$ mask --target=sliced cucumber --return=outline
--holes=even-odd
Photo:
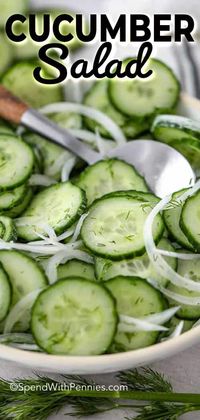
[[[125,190],[123,191],[116,191],[103,195],[103,198],[118,197],[131,197],[141,202],[142,203],[150,203],[150,205],[155,204],[155,205],[159,202],[159,198],[153,194],[151,193],[134,190]]]
[[[37,263],[31,258],[24,254],[17,251],[9,250],[0,250],[0,261],[2,264],[4,269],[8,275],[12,288],[12,297],[11,306],[13,306],[19,301],[26,295],[39,288],[43,287],[47,285],[47,279],[43,271]],[[15,331],[25,331],[28,329],[30,321],[30,309],[29,309],[23,319],[15,325]]]
[[[171,334],[180,322],[180,318],[179,318],[175,316],[170,320],[169,327],[169,334]],[[184,323],[184,324],[182,332],[186,332],[190,330],[194,324],[195,321],[193,320],[183,319]]]
[[[125,277],[119,276],[104,283],[116,300],[117,304],[117,310],[118,314],[141,318],[148,315],[163,311],[165,309],[166,305],[165,301],[160,293],[142,279],[135,277]],[[158,332],[153,331],[149,332],[144,332],[129,333],[117,332],[112,346],[110,351],[117,352],[133,350],[149,346],[155,343],[158,337]]]
[[[115,159],[108,159],[110,160],[100,161],[90,166],[83,171],[80,176],[76,181],[76,185],[83,189],[86,193],[88,204],[90,204],[96,199],[106,194],[114,191],[123,190],[129,190],[148,191],[144,178],[140,176],[132,166],[121,160]]]
[[[95,272],[96,276],[99,281],[106,281],[119,275],[122,276],[134,276],[146,279],[151,278],[155,279],[159,283],[165,287],[167,285],[168,281],[157,273],[154,267],[151,263],[146,253],[142,256],[131,259],[119,261],[114,261],[101,258],[97,257],[95,259]],[[158,244],[158,248],[170,251],[175,251],[174,247],[171,244],[166,238],[162,238]],[[177,265],[177,258],[166,257],[165,259],[172,268],[176,271]]]
[[[28,145],[19,138],[13,135],[7,134],[0,134],[0,191],[9,190],[13,189],[18,186],[22,185],[30,176],[32,172],[34,162],[34,158],[33,153],[29,145]]]
[[[191,119],[185,117],[174,115],[159,115],[154,119],[151,130],[155,138],[164,142],[169,143],[174,140],[178,140],[195,138],[200,140],[200,123]]]
[[[11,302],[11,287],[7,273],[6,273],[1,264],[0,265],[0,321],[2,321],[6,316],[9,310]]]
[[[172,208],[168,210],[164,210],[163,213],[164,221],[169,232],[172,238],[180,245],[187,249],[192,250],[193,250],[193,247],[188,238],[184,233],[181,227],[180,226],[180,219],[183,206],[184,205],[178,204],[176,206],[176,199],[183,194],[186,190],[187,189],[183,189],[183,190],[177,192],[173,194],[172,198],[172,202],[173,208]]]
[[[187,237],[188,239],[196,250],[200,251],[200,214],[199,210],[200,204],[200,192],[199,190],[196,194],[191,197],[188,198],[183,206],[183,207],[180,220],[180,224],[181,228]]]
[[[178,273],[182,276],[190,279],[197,282],[200,282],[200,260],[194,259],[196,260],[178,260],[178,270],[177,268]],[[180,308],[181,307],[176,316],[186,319],[196,319],[200,317],[200,305],[193,305],[179,304]],[[170,283],[168,287],[170,290],[181,295],[189,297],[196,297],[200,296],[200,293],[194,292],[181,287],[178,287]],[[173,300],[171,302],[174,304]]]
[[[0,76],[7,70],[11,63],[13,59],[13,52],[11,44],[8,40],[8,39],[2,31],[0,34],[1,41],[0,44],[0,55],[1,59],[0,68]],[[1,15],[0,17],[0,24],[1,22]]]
[[[145,131],[150,127],[147,120],[136,119],[132,119],[128,118],[114,108],[111,103],[107,92],[108,88],[108,80],[102,80],[96,82],[86,94],[84,98],[84,104],[91,107],[99,110],[104,113],[116,122],[123,131],[127,138],[134,138],[138,135]],[[100,134],[105,137],[110,137],[110,133],[104,127],[97,123],[93,120],[89,118],[85,118],[84,121],[86,125],[90,130],[95,132],[97,128]]]
[[[54,178],[59,181],[61,174],[61,170],[65,162],[73,156],[72,154],[62,147],[57,145],[34,133],[30,132],[26,132],[24,135],[25,140],[31,145],[36,147],[40,152],[43,158],[44,172],[46,175]],[[50,114],[48,117],[49,118],[63,128],[69,129],[70,128],[81,128],[82,122],[80,115],[72,113],[61,112],[63,113]]]
[[[30,221],[24,226],[19,226],[17,229],[18,236],[27,241],[39,240],[38,239],[37,231],[45,235],[45,233],[41,226],[42,223],[47,224],[53,228],[57,234],[61,234],[78,219],[85,209],[85,195],[83,191],[69,182],[59,183],[50,187],[46,188],[34,196],[32,201],[27,209],[23,214],[24,217],[30,218]]]
[[[175,140],[170,143],[170,146],[174,148],[180,152],[190,163],[197,176],[199,176],[200,172],[199,161],[200,163],[200,141],[192,138],[190,139]]]
[[[75,259],[73,259],[62,265],[59,265],[57,272],[58,276],[58,279],[66,278],[72,276],[79,277],[83,278],[87,280],[94,281],[95,279],[94,266],[91,264]]]
[[[82,226],[81,233],[82,238],[86,247],[95,254],[113,260],[120,260],[144,254],[145,250],[143,232],[144,224],[148,215],[154,206],[150,203],[144,203],[132,197],[111,197],[109,198],[103,198],[92,205],[88,215],[84,221]],[[163,233],[164,225],[161,217],[159,214],[154,221],[153,232],[154,240],[158,242]]]
[[[0,211],[4,211],[9,210],[18,205],[22,203],[24,199],[26,194],[27,194],[28,188],[26,184],[24,184],[12,190],[0,193]]]
[[[36,81],[33,76],[33,71],[36,66],[37,68],[37,63],[27,62],[21,62],[13,65],[4,75],[2,79],[2,84],[7,88],[15,95],[24,101],[29,105],[35,108],[38,108],[50,103],[59,102],[63,100],[63,96],[62,89],[60,85],[44,85]],[[45,70],[45,78],[52,78]]]
[[[109,292],[101,286],[96,283],[74,277],[66,280],[60,280],[40,294],[33,307],[32,314],[31,328],[34,337],[38,345],[44,350],[49,353],[58,354],[83,355],[94,355],[104,353],[111,344],[115,334],[118,320],[114,300]]]
[[[0,22],[0,26],[4,28],[7,20],[10,16],[16,13],[19,14],[21,13],[22,14],[27,11],[29,3],[29,0],[18,0],[16,3],[16,0],[8,0],[10,1],[5,0],[1,0],[1,5]]]
[[[0,215],[0,225],[3,227],[3,231],[1,236],[0,234],[1,239],[7,242],[11,241],[16,240],[17,236],[16,228],[14,222],[11,218],[6,216]]]
[[[172,109],[176,106],[179,96],[180,88],[179,83],[171,69],[159,60],[155,59],[150,59],[146,67],[152,70],[153,74],[146,79],[120,79],[116,77],[110,80],[108,90],[110,99],[114,106],[121,112],[128,116],[135,117],[146,117],[163,111]],[[126,66],[131,59],[124,60],[124,66]]]
[[[28,188],[27,191],[26,195],[23,200],[22,202],[10,209],[5,212],[6,215],[12,218],[16,218],[22,214],[25,211],[29,204],[33,196],[33,193],[31,188]]]
[[[183,117],[171,115],[161,115],[156,117],[153,123],[152,128],[152,132],[155,138],[158,140],[166,143],[173,147],[186,157],[191,164],[195,170],[199,171],[200,149],[200,126],[199,122]]]

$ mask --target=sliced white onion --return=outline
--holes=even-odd
[[[40,289],[35,290],[28,294],[19,301],[10,311],[6,319],[4,329],[4,334],[7,334],[11,332],[14,326],[24,315],[27,310],[31,308],[37,297],[44,288],[40,288]]]
[[[73,235],[75,229],[73,228],[70,229],[66,231],[62,234],[57,237],[58,241],[62,241],[68,238]]]
[[[181,304],[189,305],[193,306],[200,305],[200,296],[198,297],[189,297],[179,294],[176,293],[168,289],[167,289],[160,285],[153,279],[148,278],[147,280],[152,286],[158,290],[167,297]]]
[[[84,221],[88,215],[88,213],[86,213],[82,215],[79,220],[77,224],[73,235],[70,241],[71,242],[73,243],[74,242],[77,240],[80,234],[81,229]]]
[[[166,337],[165,337],[160,341],[168,341],[170,339],[180,336],[183,330],[184,325],[184,321],[182,320],[181,320],[170,335]]]
[[[102,140],[102,138],[100,134],[98,129],[96,129],[96,141],[97,147],[99,152],[103,159],[104,155],[105,157],[105,153],[104,142]]]
[[[126,138],[122,131],[116,123],[110,118],[105,114],[98,110],[85,105],[72,103],[68,102],[55,103],[47,105],[40,109],[43,114],[63,112],[67,111],[72,112],[78,113],[85,116],[90,118],[96,121],[104,127],[105,127],[116,141],[118,145],[122,145],[126,143]]]
[[[69,179],[70,174],[76,163],[77,159],[75,157],[71,157],[73,158],[68,159],[63,166],[61,173],[61,181],[64,182],[68,181]]]
[[[66,255],[78,246],[80,246],[80,241],[77,245],[77,241],[76,243],[64,244],[59,243],[56,245],[47,244],[41,245],[42,244],[37,245],[37,241],[34,243],[28,244],[30,243],[24,243],[6,242],[1,239],[0,240],[0,249],[15,249],[32,253],[43,255],[53,255],[61,251],[65,251]]]
[[[32,335],[27,333],[8,333],[6,334],[0,334],[0,343],[10,343],[27,344],[35,344],[34,340]]]
[[[57,182],[53,179],[46,175],[40,174],[34,174],[30,177],[29,181],[29,185],[32,186],[42,186],[47,187],[56,184]]]
[[[21,136],[25,131],[25,128],[21,125],[19,125],[16,130],[16,134],[17,136]]]
[[[119,321],[118,327],[118,331],[121,332],[126,332],[145,331],[165,331],[169,330],[165,327],[161,325],[155,324],[142,319],[131,317],[124,315],[120,314],[119,317],[120,323]]]
[[[96,144],[96,134],[88,130],[82,129],[76,129],[70,128],[68,131],[73,135],[79,139],[80,140],[82,140],[90,144]]]
[[[168,328],[165,327],[161,325],[150,323],[145,325],[138,325],[136,326],[124,323],[119,323],[118,326],[118,332],[131,333],[133,333],[143,331],[168,331]]]
[[[50,258],[49,259],[46,265],[45,271],[51,285],[57,281],[57,269],[59,265],[68,261],[69,260],[74,259],[78,259],[89,263],[93,263],[93,261],[92,257],[88,254],[86,252],[77,250],[74,250],[71,252],[66,253],[66,251],[63,251],[59,252]]]
[[[159,249],[157,247],[156,252],[157,253],[167,257],[171,257],[186,260],[191,260],[198,259],[200,258],[200,254],[188,253],[177,252],[173,252],[165,250]]]
[[[145,316],[143,319],[146,321],[151,322],[157,324],[161,324],[165,323],[171,319],[177,312],[180,308],[180,306],[175,306],[177,307],[173,307],[159,313],[151,314],[153,315]]]
[[[152,210],[149,214],[145,222],[143,236],[144,234],[144,241],[147,254],[154,267],[157,272],[176,286],[186,288],[187,290],[200,292],[200,284],[192,280],[186,278],[178,274],[157,251],[154,241],[153,236],[153,224],[156,216],[164,209],[171,199],[171,195],[163,198]]]
[[[48,175],[50,176],[54,176],[61,172],[63,166],[68,159],[72,159],[70,158],[74,156],[73,155],[71,152],[65,151],[63,149],[63,153],[60,154],[60,155],[48,169]]]
[[[57,236],[53,228],[49,224],[42,222],[41,222],[37,224],[38,228],[40,228],[48,235],[49,239],[53,240],[57,240]],[[45,236],[44,239],[46,238]]]

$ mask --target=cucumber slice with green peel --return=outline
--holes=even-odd
[[[197,176],[199,176],[200,172],[199,161],[200,163],[200,141],[196,139],[190,138],[192,139],[188,139],[176,140],[171,142],[170,146],[173,147],[181,153],[188,160],[191,165]]]
[[[134,167],[121,160],[115,159],[107,159],[109,160],[100,161],[90,166],[83,171],[80,176],[75,183],[86,192],[87,200],[89,205],[95,200],[100,197],[108,193],[120,190],[128,190],[149,191],[145,181],[143,177],[140,176],[134,168]]]
[[[57,272],[58,276],[58,279],[66,278],[72,276],[79,277],[83,278],[87,280],[93,281],[97,280],[95,278],[94,267],[93,265],[76,259],[72,259],[66,263],[58,266]]]
[[[156,117],[153,123],[152,127],[152,131],[154,138],[158,140],[166,143],[173,147],[186,157],[192,166],[195,171],[199,172],[200,150],[200,123],[192,120],[188,118],[178,116],[170,115],[161,115]]]
[[[25,296],[35,290],[39,288],[45,287],[48,283],[47,279],[45,274],[39,265],[30,257],[20,252],[11,250],[0,250],[0,261],[9,278],[11,285],[12,289],[12,293],[11,308]],[[30,320],[30,309],[28,309],[26,313],[20,321],[16,323],[14,330],[17,331],[25,331],[29,328]]]
[[[139,119],[132,119],[128,118],[114,108],[110,101],[108,94],[108,80],[102,80],[96,82],[86,94],[84,98],[84,104],[95,109],[97,109],[104,113],[114,121],[122,130],[127,138],[134,138],[149,128],[149,124],[147,120]],[[97,129],[102,136],[110,138],[110,133],[102,126],[93,120],[89,118],[85,117],[84,122],[88,129],[95,132]]]
[[[5,228],[4,224],[0,221],[0,238],[2,239],[5,233]]]
[[[179,318],[175,316],[170,320],[169,327],[169,334],[171,334],[180,322],[180,318]],[[193,320],[183,319],[184,323],[184,324],[183,328],[182,333],[186,332],[190,330],[194,324],[195,320]]]
[[[0,265],[0,321],[3,321],[5,317],[6,317],[10,307],[11,303],[11,287],[9,279],[7,274],[3,268],[1,264]]]
[[[186,190],[187,189],[183,189],[173,194],[172,197],[173,208],[166,210],[163,211],[163,216],[165,224],[169,232],[171,237],[180,245],[189,250],[194,250],[194,248],[192,244],[189,240],[188,238],[183,231],[181,226],[180,225],[180,221],[183,205],[177,203],[177,206],[176,203],[176,199],[182,195]]]
[[[162,312],[166,307],[166,303],[162,295],[145,281],[143,279],[135,277],[128,277],[118,276],[106,282],[105,285],[114,297],[117,303],[117,310],[118,314],[137,318],[141,318],[158,312]],[[116,352],[127,351],[150,346],[156,342],[159,334],[157,331],[142,331],[129,333],[119,332],[119,330],[115,336],[114,341],[111,347],[111,351]]]
[[[1,0],[1,8],[0,21],[0,25],[3,29],[4,28],[7,20],[10,16],[16,13],[18,14],[22,13],[21,14],[25,13],[28,9],[29,4],[29,0],[18,0],[16,3],[16,0],[11,0],[7,1],[5,0]]]
[[[31,219],[25,226],[17,226],[17,232],[19,237],[27,241],[31,241],[38,240],[37,232],[41,233],[45,235],[45,232],[40,225],[45,224],[50,226],[55,230],[56,234],[61,234],[79,218],[83,212],[86,204],[85,193],[79,188],[69,182],[61,183],[46,188],[34,196],[34,197],[26,211],[23,214],[23,216]]]
[[[21,204],[27,194],[28,188],[26,184],[24,184],[12,190],[0,193],[0,211],[6,211],[11,209],[19,204]]]
[[[55,178],[56,180],[60,180],[61,174],[61,170],[65,162],[73,156],[72,154],[62,147],[49,141],[46,139],[32,132],[25,132],[23,136],[28,143],[32,146],[37,147],[42,156],[43,159],[44,173],[48,176]],[[78,129],[81,128],[82,122],[81,116],[75,113],[71,113],[61,112],[63,113],[48,114],[48,118],[63,128],[69,129],[74,128]]]
[[[28,206],[33,196],[33,192],[31,188],[29,188],[28,187],[27,192],[22,202],[8,210],[5,213],[8,217],[15,218],[19,217],[26,209]]]
[[[0,47],[0,55],[1,59],[0,68],[0,76],[6,71],[12,62],[13,58],[13,50],[11,44],[6,36],[3,32],[0,32],[0,40],[1,38]],[[1,18],[0,16],[0,20],[1,22]]]
[[[150,261],[146,253],[144,255],[131,259],[119,261],[114,261],[101,258],[97,257],[95,259],[95,273],[98,281],[106,281],[119,275],[122,276],[134,276],[139,277],[145,279],[152,278],[160,284],[165,287],[167,286],[168,280],[159,275]],[[158,248],[174,252],[175,250],[170,241],[163,237],[157,245]],[[177,259],[170,257],[165,257],[166,261],[175,271],[177,267]]]
[[[53,143],[34,133],[31,132],[23,135],[24,139],[33,147],[33,145],[37,147],[42,156],[43,160],[43,170],[44,174],[53,178],[59,181],[61,177],[61,171],[64,164],[67,160],[71,159],[73,155],[65,149],[58,145]]]
[[[178,260],[178,265],[177,272],[182,276],[190,279],[197,282],[200,282],[200,260],[196,259],[194,260]],[[178,318],[191,320],[196,319],[200,317],[200,305],[188,305],[179,303],[180,308],[176,315]],[[199,297],[200,293],[188,290],[184,288],[176,286],[170,283],[168,287],[172,292],[180,294],[187,297]],[[169,299],[170,304],[174,304],[175,301]]]
[[[144,203],[131,197],[112,197],[108,198],[103,198],[92,205],[86,218],[83,223],[81,231],[81,236],[86,247],[93,253],[98,256],[104,257],[113,260],[120,260],[137,256],[144,254],[145,250],[143,231],[146,219],[154,206],[149,203]],[[163,234],[164,226],[161,216],[159,214],[155,219],[153,227],[153,237],[157,243]]]
[[[34,156],[32,151],[29,145],[28,145],[18,137],[13,135],[7,134],[0,134],[0,192],[7,190],[11,190],[25,183],[25,182],[30,176],[32,172],[34,163]]]
[[[174,140],[188,139],[195,138],[200,140],[200,122],[185,117],[174,115],[159,115],[154,119],[151,130],[152,133],[156,139],[170,143]]]
[[[179,98],[180,88],[179,82],[170,68],[162,62],[156,59],[150,59],[147,64],[145,70],[151,69],[154,73],[146,79],[120,79],[116,77],[110,80],[108,88],[109,97],[112,103],[117,110],[130,117],[148,117],[158,113],[173,109],[176,105]],[[124,67],[132,60],[131,58],[124,61]]]
[[[1,239],[7,242],[13,241],[16,240],[17,236],[17,233],[16,228],[14,222],[11,218],[6,216],[0,215],[0,224],[3,228],[3,231],[1,236],[0,234]]]
[[[181,228],[188,239],[193,246],[194,249],[200,251],[200,214],[199,210],[200,204],[200,192],[199,190],[196,194],[188,198],[185,202],[183,206],[181,215],[180,220],[180,224]]]
[[[158,203],[160,199],[158,197],[151,193],[134,190],[125,190],[121,191],[116,191],[103,195],[104,196],[100,198],[95,201],[96,202],[100,200],[101,200],[101,198],[119,197],[131,197],[143,203],[150,203],[150,205]]]
[[[36,81],[33,76],[33,71],[37,64],[33,62],[20,62],[15,64],[3,75],[2,80],[2,84],[10,91],[15,95],[32,107],[37,108],[41,107],[50,103],[59,102],[63,100],[63,96],[62,89],[60,85],[44,85]],[[47,71],[42,71],[46,78],[51,78]]]
[[[41,293],[38,297],[33,307],[32,312],[31,329],[34,337],[38,345],[47,352],[53,354],[80,355],[96,355],[105,353],[108,348],[111,344],[116,331],[118,319],[116,311],[115,301],[107,290],[99,284],[75,277],[67,280],[60,280]]]

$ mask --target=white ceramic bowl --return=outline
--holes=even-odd
[[[6,360],[17,362],[18,364],[43,371],[73,374],[88,374],[112,372],[123,370],[151,363],[158,360],[167,358],[192,346],[200,342],[200,326],[185,333],[178,337],[165,342],[159,343],[146,348],[122,353],[94,356],[59,356],[21,350],[12,348],[5,345],[0,345],[0,358]],[[179,113],[200,121],[200,101],[185,94],[182,94]]]

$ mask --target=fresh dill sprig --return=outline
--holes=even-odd
[[[176,420],[181,416],[187,413],[188,412],[193,411],[193,407],[189,404],[188,405],[184,404],[166,403],[152,403],[148,405],[146,405],[140,409],[140,413],[136,416],[126,418],[126,420]],[[195,407],[195,410],[197,410],[197,407]]]
[[[171,384],[165,379],[163,375],[148,368],[138,369],[119,373],[118,377],[121,385],[126,385],[127,391],[108,391],[99,391],[95,383],[80,376],[63,376],[60,381],[44,376],[37,376],[32,378],[16,379],[12,381],[0,379],[0,420],[9,420],[13,418],[16,420],[46,420],[52,414],[58,413],[60,409],[66,407],[66,414],[73,416],[76,418],[102,413],[112,410],[122,408],[129,408],[131,412],[128,420],[173,420],[178,419],[180,415],[190,411],[200,411],[200,394],[188,394],[174,393]],[[71,388],[71,383],[75,384],[76,388]]]
[[[137,369],[132,370],[123,372],[118,375],[120,383],[127,385],[130,390],[138,391],[151,392],[173,392],[172,385],[166,380],[162,374],[153,370],[149,368],[140,368],[139,370]]]

